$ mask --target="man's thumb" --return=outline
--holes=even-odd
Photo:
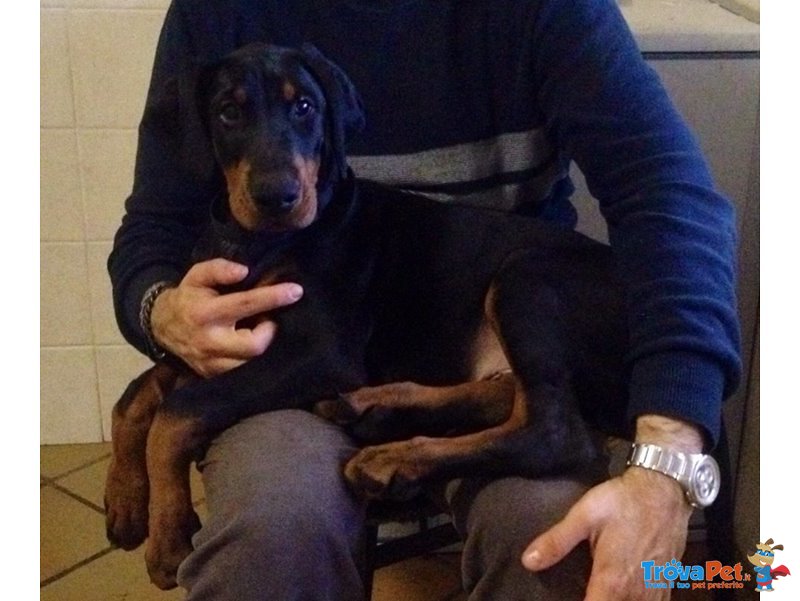
[[[557,563],[567,555],[578,544],[589,537],[588,524],[583,520],[579,511],[574,508],[564,519],[539,536],[527,547],[522,556],[522,562],[524,567],[532,571],[538,571],[546,569]]]

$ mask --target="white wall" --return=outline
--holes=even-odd
[[[129,379],[149,363],[125,344],[115,324],[105,263],[131,186],[137,125],[140,118],[156,41],[169,0],[41,0],[41,12],[41,216],[40,229],[41,251],[41,430],[41,443],[86,442],[110,439],[110,409]]]

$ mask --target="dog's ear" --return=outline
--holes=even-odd
[[[155,89],[149,94],[141,126],[161,140],[163,150],[170,154],[175,166],[187,174],[201,181],[208,181],[214,177],[217,167],[205,116],[205,108],[207,100],[204,96],[204,90],[208,87],[203,83],[210,77],[210,68],[198,65],[179,75],[168,79],[159,89]]]
[[[356,133],[365,127],[365,114],[362,100],[352,82],[342,69],[325,57],[314,45],[307,43],[300,48],[300,56],[305,66],[322,88],[327,105],[326,124],[327,144],[323,151],[323,159],[330,174],[339,179],[344,177],[347,171],[346,154],[346,142],[348,134]]]

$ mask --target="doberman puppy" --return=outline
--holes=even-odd
[[[573,232],[526,217],[448,205],[355,178],[345,163],[345,135],[364,120],[360,100],[348,77],[310,45],[293,50],[260,44],[248,46],[170,87],[144,114],[154,126],[173,127],[178,118],[194,159],[215,160],[226,188],[213,203],[211,224],[195,254],[196,261],[219,255],[251,266],[246,287],[288,281],[300,283],[306,292],[299,302],[267,316],[277,322],[279,333],[266,353],[220,376],[201,380],[176,362],[158,364],[133,381],[113,411],[113,457],[106,488],[108,538],[126,550],[140,545],[149,534],[146,558],[152,581],[162,589],[175,586],[175,570],[191,549],[191,536],[200,525],[190,503],[189,468],[214,436],[247,416],[270,410],[304,407],[343,425],[366,446],[343,467],[346,480],[366,498],[407,498],[430,480],[470,475],[520,475],[533,477],[565,472],[584,464],[596,454],[586,424],[606,428],[621,422],[627,375],[623,362],[627,339],[622,290],[616,282],[609,248]],[[177,117],[177,106],[198,108]]]

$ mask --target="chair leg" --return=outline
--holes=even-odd
[[[365,600],[368,601],[371,599],[374,579],[374,573],[377,568],[376,563],[376,555],[378,536],[378,525],[368,523],[365,530],[362,569],[362,579],[364,584]]]
[[[386,542],[380,545],[376,552],[374,560],[374,568],[378,569],[410,558],[424,555],[453,544],[460,540],[459,536],[453,525],[448,523],[430,528],[426,531],[408,535],[399,539]]]

